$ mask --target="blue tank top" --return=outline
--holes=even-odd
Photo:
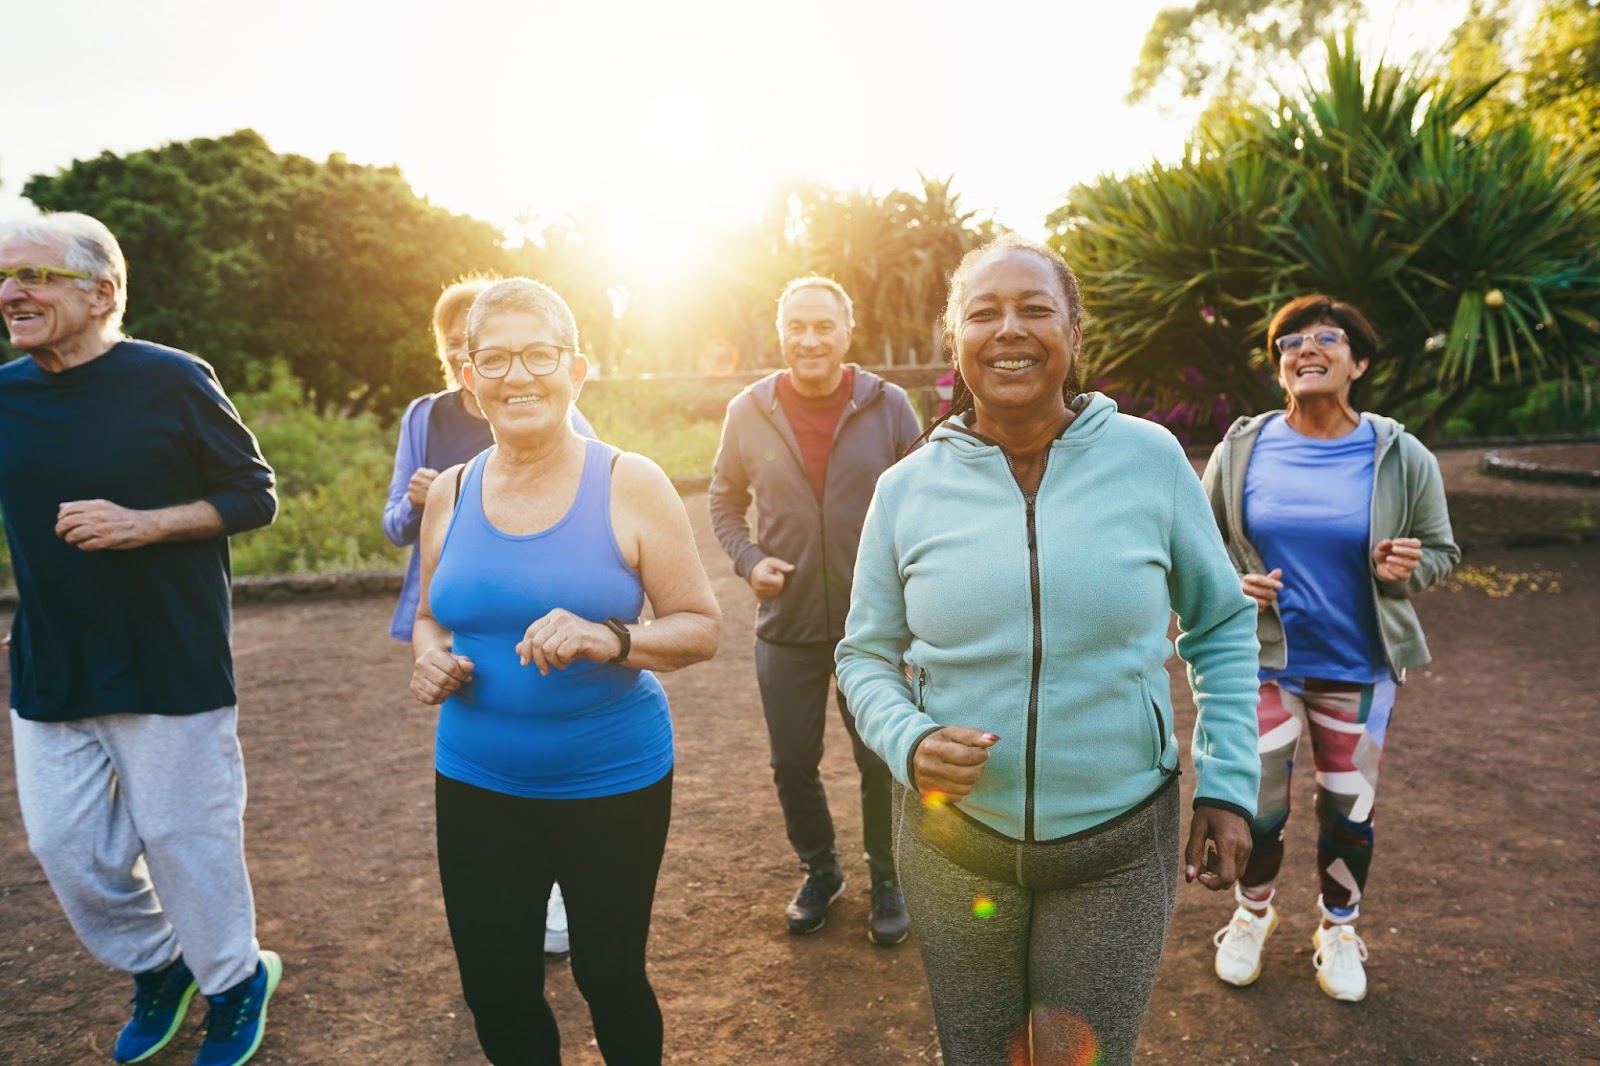
[[[568,513],[544,531],[516,537],[491,526],[482,508],[482,471],[492,448],[469,463],[430,589],[431,612],[453,634],[453,649],[475,663],[471,680],[442,704],[436,735],[436,769],[444,776],[495,792],[530,798],[592,798],[639,790],[662,779],[674,763],[672,728],[665,694],[653,673],[623,666],[580,661],[542,677],[535,665],[521,666],[515,647],[531,623],[559,606],[593,622],[613,617],[637,621],[645,599],[637,570],[626,564],[610,521],[611,467],[616,448],[589,439],[578,493]]]

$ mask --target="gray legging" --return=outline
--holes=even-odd
[[[954,1066],[1096,1062],[1109,1066],[1131,1063],[1175,901],[1179,861],[1179,790],[1174,779],[1139,807],[1085,834],[1045,843],[1024,844],[985,830],[949,808],[925,810],[915,793],[896,785],[895,851],[898,873],[917,933],[945,1063]]]

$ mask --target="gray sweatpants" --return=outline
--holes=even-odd
[[[259,957],[253,901],[243,850],[244,768],[236,734],[236,707],[183,716],[121,714],[66,722],[35,722],[11,712],[19,799],[28,840],[73,928],[90,953],[107,965],[133,974],[160,968],[182,953],[205,995],[218,993],[253,975]]]
[[[918,938],[945,1063],[949,1066],[1006,1066],[1017,1063],[1097,1062],[1105,1066],[1131,1064],[1175,901],[1179,862],[1179,790],[1174,781],[1141,807],[1086,835],[1048,843],[1020,844],[978,827],[950,808],[925,809],[916,794],[896,784],[896,867]]]

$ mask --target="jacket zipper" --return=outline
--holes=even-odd
[[[1023,489],[1011,458],[1002,448],[1008,467],[1024,498],[1029,559],[1032,620],[1032,664],[1028,704],[1025,775],[1025,841],[1035,842],[1035,823],[1036,757],[1038,741],[1038,706],[1043,654],[1042,628],[1041,583],[1037,543],[1036,490],[1032,494]],[[1046,448],[1038,482],[1042,485],[1050,452]]]
[[[824,632],[831,631],[831,602],[828,585],[827,525],[826,521],[827,475],[825,471],[823,499],[817,501],[819,528],[819,564],[824,611],[823,616]],[[836,424],[829,451],[829,471],[831,472],[834,452],[846,421],[869,404],[876,401],[881,394],[881,390],[867,399],[866,404],[859,403],[852,394]],[[775,412],[782,406],[774,393],[767,415],[776,430],[778,426]],[[805,473],[804,458],[794,447],[790,449],[800,468],[803,478]],[[790,437],[794,432],[790,426]]]

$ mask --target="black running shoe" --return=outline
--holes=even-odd
[[[910,930],[910,920],[902,892],[893,878],[874,880],[871,891],[871,906],[869,918],[869,937],[874,944],[881,946],[893,946],[905,940]]]
[[[787,927],[790,934],[808,934],[816,932],[825,926],[827,909],[843,894],[846,880],[837,861],[817,863],[807,867],[807,875],[786,910]]]

